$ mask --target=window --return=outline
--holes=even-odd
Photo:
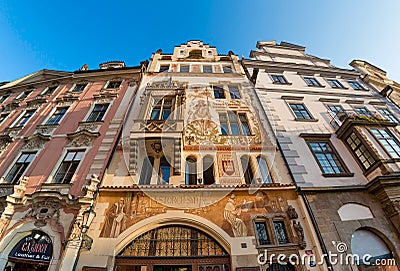
[[[61,108],[57,108],[56,110],[50,118],[46,123],[48,125],[54,125],[59,124],[63,116],[64,116],[68,109],[68,107],[59,107]]]
[[[214,96],[217,99],[225,99],[226,97],[225,98],[225,93],[223,87],[219,86],[213,86]]]
[[[251,170],[250,160],[248,156],[242,156],[240,160],[241,160],[242,167],[245,181],[246,184],[251,184],[253,180],[254,175],[252,169]]]
[[[10,113],[8,112],[4,112],[6,113],[1,113],[0,116],[0,124],[8,117]]]
[[[196,158],[192,157],[188,157],[186,160],[185,175],[185,184],[188,185],[193,185],[197,184],[197,162]]]
[[[304,79],[308,86],[319,86],[317,87],[323,86],[313,77],[304,77]]]
[[[51,86],[47,88],[43,94],[44,95],[52,95],[54,92],[58,87],[59,86]]]
[[[171,167],[168,161],[164,155],[160,160],[159,177],[159,183],[162,184],[168,184],[171,174]]]
[[[16,99],[20,100],[24,99],[29,96],[30,93],[33,92],[34,89],[29,89],[25,91],[20,94]]]
[[[26,152],[21,154],[5,178],[6,182],[12,184],[17,184],[19,180],[25,172],[28,167],[34,158],[36,154],[36,152]]]
[[[203,73],[212,73],[213,72],[212,67],[212,65],[203,65]]]
[[[346,171],[341,162],[334,151],[329,142],[307,142],[323,173],[328,174],[338,174],[345,173]]]
[[[207,156],[203,158],[203,180],[205,185],[209,185],[215,183],[214,172],[214,162],[212,157]]]
[[[87,85],[87,83],[79,83],[77,84],[76,84],[72,91],[75,92],[79,92],[83,91],[86,87]]]
[[[344,112],[344,110],[342,106],[340,105],[327,105],[327,109],[328,108],[330,112],[336,113],[336,114],[340,112]]]
[[[356,81],[348,81],[348,84],[355,90],[366,90],[361,86],[363,85],[361,85]]]
[[[68,151],[64,158],[55,175],[54,182],[57,183],[62,184],[66,184],[70,183],[80,162],[82,159],[84,154],[84,150],[80,150],[78,151]]]
[[[169,70],[170,65],[160,65],[159,73],[160,72],[168,72]]]
[[[288,237],[287,236],[285,227],[284,222],[285,221],[273,221],[274,228],[277,239],[279,244],[284,244],[289,243]]]
[[[372,129],[370,130],[372,133],[378,140],[382,145],[387,152],[389,153],[392,158],[400,158],[400,147],[398,142],[387,130],[383,129],[379,129],[375,128],[377,129]]]
[[[303,103],[290,103],[289,105],[296,117],[296,119],[313,119],[313,118],[310,113],[307,109]]]
[[[221,131],[222,135],[250,135],[251,133],[248,121],[245,113],[230,112],[228,113],[220,113],[219,116],[220,123],[221,127]]]
[[[344,88],[343,86],[338,80],[334,79],[327,79],[327,81],[332,88]]]
[[[262,179],[262,183],[272,183],[272,180],[270,174],[268,165],[264,157],[258,156],[257,159],[257,161],[260,172]]]
[[[223,67],[222,65],[223,71],[223,73],[232,73],[232,67],[230,66],[224,65]]]
[[[110,81],[107,86],[106,88],[109,89],[115,89],[119,88],[122,82],[123,81]]]
[[[0,103],[6,102],[5,101],[10,95],[11,94],[7,94],[0,96]]]
[[[384,108],[379,108],[378,111],[385,119],[393,123],[398,123],[398,120],[397,119],[388,109]]]
[[[268,234],[266,222],[255,222],[255,225],[257,237],[258,242],[260,246],[265,245],[271,244]]]
[[[286,79],[283,75],[271,75],[272,80],[274,84],[288,84],[288,81]]]
[[[150,119],[153,120],[167,120],[169,117],[172,111],[173,99],[173,97],[163,97],[162,99],[158,101],[156,105],[154,107],[151,113]]]
[[[184,73],[188,73],[189,71],[189,65],[180,65],[180,72]]]
[[[93,109],[86,121],[87,122],[95,122],[102,121],[105,114],[108,108],[109,104],[96,104]]]
[[[28,122],[31,117],[35,112],[35,110],[27,110],[21,118],[19,118],[19,119],[14,126],[15,127],[22,127]]]
[[[368,169],[375,163],[375,159],[374,158],[357,136],[354,132],[352,133],[351,133],[349,137],[347,137],[346,141],[348,145],[355,155],[358,160],[361,164],[363,168],[367,170]]]
[[[145,159],[143,161],[140,178],[139,181],[139,185],[148,185],[151,183],[151,179],[153,170],[154,161],[154,157],[148,156],[150,157],[145,157]]]
[[[354,108],[355,111],[358,115],[368,117],[372,116],[371,112],[365,107],[358,107]]]
[[[234,86],[230,85],[231,86],[228,86],[231,99],[239,99],[241,98],[238,86]]]

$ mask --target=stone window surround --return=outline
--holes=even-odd
[[[13,160],[9,165],[3,174],[0,179],[0,183],[7,183],[5,179],[5,178],[10,172],[13,167],[17,161],[24,152],[35,152],[35,156],[32,161],[28,166],[24,172],[21,177],[23,177],[25,173],[29,170],[32,164],[38,156],[42,149],[43,148],[37,149],[35,149],[27,150],[23,148],[21,149],[20,149],[18,153]]]
[[[74,93],[81,93],[85,91],[89,87],[91,83],[87,81],[78,81],[80,82],[75,82],[72,86],[67,92]],[[74,91],[75,87],[79,84],[86,84],[85,88],[83,90],[79,91]]]
[[[321,82],[314,76],[310,76],[302,75],[301,77],[304,81],[306,83],[307,87],[312,87],[325,88],[326,86],[321,84]],[[311,78],[315,80],[318,84],[319,85],[309,85],[306,80],[306,78]]]
[[[82,122],[85,123],[91,123],[91,121],[87,121],[93,110],[97,104],[104,104],[108,103],[109,104],[107,109],[103,116],[102,120],[96,122],[102,122],[108,113],[112,106],[114,102],[114,100],[113,99],[109,99],[105,100],[95,99],[92,103],[87,113],[83,119]]]
[[[113,78],[115,79],[108,80],[102,89],[105,90],[116,90],[120,89],[125,81],[125,79],[117,78]],[[116,82],[119,81],[121,82],[118,88],[108,88],[108,85],[112,82]]]
[[[68,114],[71,107],[71,106],[59,104],[56,104],[49,113],[40,125],[42,126],[49,125],[53,126],[55,125],[59,125],[65,116]],[[63,116],[58,124],[47,124],[48,121],[54,114],[59,108],[65,108],[63,107],[68,107],[67,110]]]
[[[209,86],[211,89],[212,93],[212,97],[214,97],[214,99],[227,100],[238,100],[243,99],[243,94],[242,85],[239,83],[232,83],[228,81],[220,81],[215,83],[210,81]],[[237,87],[241,98],[239,99],[232,99],[230,95],[229,85],[230,86],[232,86]],[[225,98],[215,98],[213,88],[214,86],[222,88],[224,92]]]
[[[256,247],[259,248],[277,247],[282,246],[289,246],[298,245],[294,243],[294,237],[291,229],[290,222],[285,215],[279,214],[274,214],[270,215],[260,216],[255,216],[252,220],[253,227],[256,241]],[[256,228],[255,222],[264,222],[266,225],[268,238],[270,243],[265,245],[260,245]],[[288,243],[283,244],[279,244],[277,239],[273,222],[284,222],[285,229],[287,240],[288,238]]]
[[[321,171],[322,176],[327,178],[332,177],[353,177],[355,173],[351,173],[347,167],[343,160],[338,153],[338,152],[330,140],[331,136],[331,134],[301,133],[299,136],[303,138],[316,163],[317,164]],[[314,153],[308,143],[309,142],[327,142],[338,160],[344,171],[343,173],[324,173],[324,172]]]
[[[20,114],[14,121],[10,126],[10,128],[18,128],[22,129],[32,118],[37,112],[39,110],[35,109],[25,108]],[[29,118],[23,126],[16,126],[16,125],[19,121],[25,114],[28,110],[35,110],[34,112]]]
[[[302,103],[303,97],[297,97],[283,96],[280,98],[284,99],[285,102],[290,111],[293,116],[295,121],[306,122],[317,122],[320,120],[316,118],[312,114],[307,107],[303,101]],[[302,118],[298,118],[295,113],[290,104],[294,104],[292,103],[299,104],[303,104],[304,109],[307,111],[310,117],[310,119]]]
[[[72,185],[75,181],[76,176],[85,160],[87,154],[91,148],[89,147],[81,146],[83,147],[64,147],[62,152],[57,162],[54,166],[49,176],[45,182],[43,183],[58,185],[66,185],[62,183],[58,184],[54,182],[54,177],[62,163],[66,155],[69,151],[80,151],[84,150],[84,153],[77,168],[76,169],[74,174],[69,184]]]

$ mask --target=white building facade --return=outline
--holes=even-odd
[[[400,136],[398,132],[399,109],[384,97],[372,86],[368,85],[361,80],[360,73],[354,70],[337,68],[330,64],[329,60],[323,59],[306,54],[304,47],[283,42],[268,41],[257,43],[257,50],[252,51],[249,60],[243,60],[243,64],[250,80],[254,83],[258,97],[276,128],[275,133],[291,174],[314,218],[318,235],[321,241],[324,253],[330,252],[345,256],[351,254],[372,254],[372,260],[390,258],[399,260],[399,175]],[[353,264],[336,264],[332,260],[329,266],[335,270],[376,270],[361,261]],[[396,265],[381,267],[387,270],[397,270]]]

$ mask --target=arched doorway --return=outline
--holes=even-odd
[[[368,230],[364,229],[359,229],[354,232],[352,236],[351,243],[351,250],[359,269],[363,271],[376,270],[396,271],[399,270],[396,265],[396,263],[390,250],[387,245],[379,236],[372,232]],[[367,259],[364,255],[368,255]]]
[[[8,259],[6,266],[9,270],[18,271],[47,271],[50,262],[52,257],[53,251],[53,247],[52,242],[49,236],[41,231],[33,231],[28,235],[21,239],[14,247],[9,254]]]
[[[216,240],[200,230],[193,227],[178,225],[170,225],[153,229],[137,237],[122,250],[116,257],[115,266],[115,271],[230,271],[230,258],[227,252]]]

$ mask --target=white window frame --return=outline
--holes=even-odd
[[[21,128],[21,129],[25,127],[25,126],[32,118],[36,113],[39,110],[35,109],[24,109],[20,115],[18,117],[10,126],[10,128]],[[17,127],[16,125],[19,121],[25,114],[28,110],[35,110],[34,112],[29,119],[23,126],[19,126]]]
[[[51,183],[57,185],[69,185],[74,183],[76,178],[77,173],[80,169],[87,155],[87,154],[91,148],[85,147],[78,148],[76,147],[70,147],[68,148],[64,148],[60,156],[51,173],[45,182],[46,183]],[[76,169],[74,174],[71,179],[70,183],[66,184],[58,183],[54,183],[54,177],[65,158],[67,153],[74,151],[84,151],[82,158],[79,163],[78,167]]]
[[[49,86],[45,88],[41,93],[41,95],[45,95],[45,94],[50,87],[55,87],[53,86]],[[57,85],[54,91],[53,90],[53,94],[55,92],[59,89],[60,85]]]
[[[100,104],[104,104],[108,103],[109,105],[105,113],[104,114],[103,119],[100,121],[104,121],[105,118],[108,113],[114,102],[114,100],[109,100],[111,101],[94,101],[91,105],[87,113],[82,121],[83,122],[92,122],[87,120],[93,110],[95,106],[95,105]]]
[[[35,88],[31,88],[33,89],[27,89],[19,94],[16,98],[17,100],[20,99],[20,98],[25,92],[30,91],[30,92],[24,99],[28,98],[32,93],[33,92],[37,89]]]
[[[65,105],[67,106],[60,105],[56,105],[50,112],[48,115],[41,124],[42,125],[59,125],[67,114],[69,113],[71,106]],[[58,108],[62,108],[64,107],[68,107],[67,111],[66,112],[63,116],[58,124],[47,124],[48,121],[53,115]]]
[[[121,81],[120,86],[117,88],[109,88],[112,89],[120,89],[123,84],[125,80],[126,79],[114,79],[112,80],[108,80],[104,87],[104,89],[108,89],[108,86],[110,83],[111,82]]]
[[[29,170],[33,162],[34,162],[41,150],[42,149],[35,149],[29,150],[21,149],[13,160],[12,163],[10,163],[6,170],[3,174],[0,180],[0,184],[1,183],[9,184],[6,181],[6,177],[10,172],[11,170],[18,160],[23,153],[35,152],[35,156],[32,161],[28,166],[21,176],[22,177],[23,177],[25,173]]]
[[[75,93],[80,93],[86,91],[86,90],[90,83],[88,82],[77,82],[73,84],[73,85],[68,92]],[[81,91],[74,92],[74,90],[77,84],[86,84],[85,88]]]

